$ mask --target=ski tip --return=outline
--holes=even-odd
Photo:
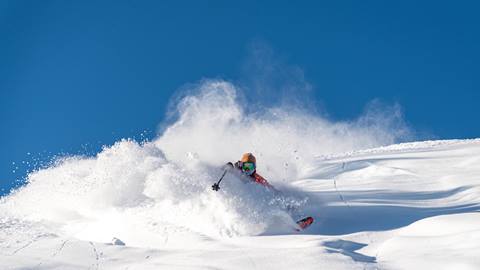
[[[303,230],[307,228],[311,225],[312,225],[314,221],[313,217],[309,216],[309,217],[304,218],[296,222],[299,228],[295,230],[299,231]]]

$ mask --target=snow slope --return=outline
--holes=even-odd
[[[479,269],[480,149],[480,140],[437,141],[394,144],[409,133],[397,109],[371,108],[358,118],[349,122],[334,122],[289,105],[269,109],[252,103],[244,104],[236,86],[223,81],[205,81],[196,86],[176,104],[173,121],[154,140],[140,143],[130,140],[123,140],[105,148],[95,156],[71,156],[58,159],[51,165],[28,174],[25,185],[0,199],[0,269],[325,269]],[[228,161],[236,161],[244,151],[254,152],[257,157],[259,173],[265,177],[281,192],[275,193],[253,183],[244,183],[230,174],[226,175],[217,193],[210,188],[222,173],[221,167]],[[308,230],[298,233],[294,230],[296,218],[313,215],[317,220]],[[111,245],[113,237],[125,244]]]
[[[271,200],[263,206],[259,196],[268,197],[264,190],[254,185],[244,184],[236,185],[231,178],[218,194],[204,187],[190,202],[174,202],[171,196],[170,209],[162,209],[169,204],[161,200],[149,205],[130,207],[112,207],[93,201],[97,196],[83,198],[85,192],[79,189],[77,194],[65,194],[46,200],[32,195],[50,189],[49,183],[42,183],[41,176],[56,170],[65,170],[74,175],[82,175],[83,171],[73,171],[68,162],[37,173],[28,186],[2,200],[0,226],[0,269],[293,269],[427,269],[480,269],[480,140],[459,140],[409,143],[333,156],[318,157],[301,171],[299,178],[291,183],[296,189],[285,187],[294,201],[298,197],[308,197],[308,202],[299,202],[305,213],[315,216],[318,222],[305,232],[296,233],[288,227],[289,220]],[[113,197],[109,203],[124,201],[134,205],[136,186],[128,186],[132,193],[126,197]],[[155,166],[156,162],[146,155],[140,168]],[[237,201],[242,197],[226,198],[233,194],[231,188],[245,193],[243,201]],[[109,244],[112,237],[117,237],[127,244],[123,246]],[[242,212],[241,205],[264,216],[259,217]],[[79,206],[78,213],[68,212],[68,204]],[[120,146],[140,147],[133,142],[123,141]],[[60,193],[66,192],[59,183],[51,183]],[[63,186],[69,186],[69,180],[66,173]],[[80,206],[89,202],[95,206],[91,207]],[[150,215],[152,211],[158,214],[158,219]],[[214,180],[207,177],[206,186]],[[91,170],[96,164],[89,164]],[[282,229],[273,230],[276,225]],[[140,172],[130,172],[135,176]]]

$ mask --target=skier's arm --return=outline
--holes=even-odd
[[[220,183],[223,179],[225,175],[227,172],[228,171],[232,168],[233,168],[234,165],[230,162],[229,162],[225,165],[224,166],[225,170],[224,172],[217,183],[215,183],[212,185],[212,189],[215,191],[218,191],[220,188],[219,183],[220,185]]]
[[[255,182],[264,186],[270,188],[274,190],[276,190],[266,179],[257,173],[255,172],[253,176]]]

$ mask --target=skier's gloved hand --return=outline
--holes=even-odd
[[[232,162],[227,162],[229,163],[226,163],[225,167],[229,168],[233,168],[234,166]]]
[[[218,183],[216,183],[212,185],[212,189],[215,191],[217,191],[221,188],[220,187]]]

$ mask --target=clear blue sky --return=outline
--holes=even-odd
[[[164,117],[167,101],[180,86],[207,77],[218,77],[235,81],[241,79],[249,45],[256,40],[264,40],[284,62],[302,67],[307,79],[314,87],[314,96],[334,119],[347,119],[358,116],[367,102],[375,98],[402,104],[407,121],[415,128],[442,138],[466,138],[479,137],[480,95],[480,4],[475,1],[264,1],[137,1],[0,1],[0,189],[9,189],[15,180],[23,176],[28,165],[22,163],[61,153],[96,152],[102,144],[110,144],[120,138],[138,136],[144,130],[152,131],[146,137],[151,137]],[[15,173],[12,161],[20,166]]]

